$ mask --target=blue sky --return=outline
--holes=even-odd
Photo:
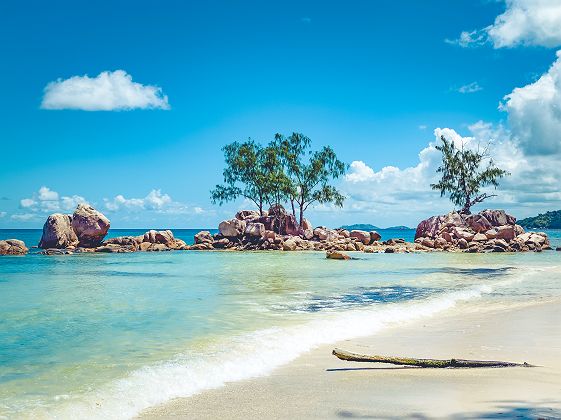
[[[365,1],[307,1],[274,3],[258,1],[158,2],[8,1],[0,3],[0,81],[3,94],[0,103],[0,139],[4,156],[0,168],[0,227],[41,227],[47,213],[68,210],[78,201],[86,200],[107,214],[114,227],[212,227],[246,204],[240,201],[220,208],[209,203],[209,190],[220,181],[223,166],[222,145],[249,137],[266,142],[276,133],[304,132],[316,146],[331,145],[343,161],[353,165],[348,176],[337,183],[349,198],[342,211],[323,206],[309,212],[313,223],[334,226],[351,222],[370,222],[378,225],[413,224],[434,212],[451,210],[453,205],[428,188],[436,161],[430,143],[435,141],[435,129],[450,130],[450,135],[496,141],[509,169],[515,169],[501,196],[487,206],[502,206],[520,216],[561,207],[555,172],[548,171],[552,184],[544,189],[544,168],[554,167],[558,152],[554,137],[535,154],[533,137],[555,129],[561,118],[554,112],[560,101],[554,94],[544,111],[527,97],[556,61],[556,47],[561,46],[559,2],[551,0]],[[94,99],[76,95],[75,85],[95,83],[102,72],[113,85],[100,87]],[[530,16],[522,26],[512,27],[518,12]],[[517,88],[525,88],[506,106],[504,97]],[[539,10],[548,10],[553,22],[541,23]],[[424,167],[422,151],[432,156]]]

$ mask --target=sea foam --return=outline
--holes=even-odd
[[[400,325],[425,317],[429,317],[453,307],[459,302],[477,298],[494,290],[491,285],[479,285],[452,292],[447,292],[420,301],[392,303],[337,313],[322,314],[321,318],[296,326],[265,329],[231,338],[203,352],[192,352],[179,355],[174,359],[138,369],[127,376],[89,393],[59,400],[55,407],[34,410],[29,417],[38,418],[79,418],[124,419],[133,417],[145,409],[179,397],[187,397],[205,390],[221,387],[227,383],[266,375],[276,368],[293,360],[303,353],[322,345],[348,339],[372,335],[386,328]]]

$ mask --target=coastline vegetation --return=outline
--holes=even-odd
[[[491,157],[489,152],[490,144],[484,150],[473,150],[464,147],[463,142],[458,149],[453,141],[448,140],[441,135],[442,144],[435,147],[442,153],[442,164],[436,171],[443,174],[441,180],[435,184],[431,184],[431,188],[440,191],[442,197],[449,193],[450,199],[454,205],[461,206],[460,214],[469,215],[471,207],[489,198],[496,196],[495,194],[480,193],[480,188],[491,185],[496,188],[499,184],[498,179],[508,176],[508,172],[497,167]]]
[[[348,165],[339,160],[331,146],[324,146],[318,150],[313,150],[309,138],[299,133],[293,133],[287,137],[281,134],[276,134],[273,140],[265,147],[250,139],[242,143],[236,142],[227,145],[223,148],[226,167],[223,172],[224,183],[215,187],[211,192],[211,201],[220,205],[243,196],[255,204],[263,216],[265,203],[273,209],[288,203],[292,213],[299,226],[303,224],[305,211],[314,203],[331,203],[342,208],[345,198],[330,182],[346,173]]]
[[[534,217],[530,217],[523,219],[518,222],[522,227],[532,229],[561,229],[561,209],[556,211],[549,211]]]

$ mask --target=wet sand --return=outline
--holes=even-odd
[[[222,419],[352,418],[375,419],[410,418],[561,418],[561,301],[519,303],[516,307],[464,304],[437,316],[383,331],[371,337],[350,340],[315,349],[267,376],[233,383],[186,398],[177,399],[141,412],[141,419],[167,418]],[[361,353],[433,358],[464,358],[526,362],[540,366],[531,368],[436,369],[411,368],[388,365],[340,361],[330,354],[334,347]]]

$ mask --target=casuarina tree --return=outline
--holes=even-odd
[[[489,154],[489,146],[482,151],[465,148],[463,142],[460,148],[456,147],[454,143],[441,136],[442,144],[435,146],[442,154],[442,165],[437,169],[437,173],[441,173],[442,177],[438,183],[430,185],[432,189],[439,190],[442,196],[448,194],[454,205],[461,207],[461,214],[470,214],[471,207],[491,197],[497,196],[495,194],[481,193],[481,189],[487,186],[497,187],[499,179],[510,174],[506,171],[499,168],[495,165]]]
[[[216,185],[215,189],[211,191],[211,199],[213,203],[218,203],[221,205],[226,202],[234,200],[241,196],[255,203],[259,210],[260,214],[263,214],[263,205],[266,201],[269,187],[267,177],[263,171],[263,148],[251,140],[242,143],[236,142],[227,145],[223,148],[226,166],[223,172],[224,184]]]
[[[346,164],[339,160],[331,147],[325,146],[318,150],[312,152],[310,139],[302,134],[294,133],[287,138],[279,134],[275,135],[275,144],[282,156],[286,166],[287,174],[290,180],[291,187],[288,191],[293,213],[296,217],[295,206],[299,211],[299,224],[302,225],[305,212],[309,206],[315,203],[332,203],[341,208],[345,198],[330,182],[344,174],[347,168]]]

